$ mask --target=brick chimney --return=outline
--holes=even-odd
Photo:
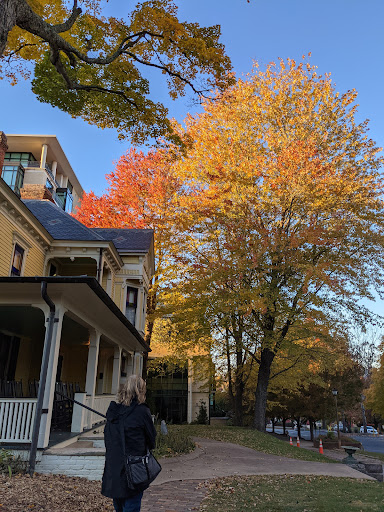
[[[0,131],[0,175],[3,167],[3,166],[5,154],[7,152],[8,148],[7,142],[7,138],[4,132],[2,131]]]

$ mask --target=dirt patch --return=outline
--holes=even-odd
[[[69,477],[58,475],[36,475],[32,478],[27,475],[16,475],[11,478],[0,474],[0,512],[113,512],[112,500],[103,497],[100,493],[101,483],[96,481],[90,481],[84,478]]]

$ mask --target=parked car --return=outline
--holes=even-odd
[[[342,433],[343,432],[344,426],[342,422],[339,422],[339,429]],[[331,429],[333,430],[331,431],[335,431],[339,430],[337,428],[337,424],[333,424],[335,425],[332,425]]]
[[[372,434],[378,434],[378,432],[373,426],[367,425],[367,433]],[[360,429],[360,433],[364,433],[364,426],[361,426]]]

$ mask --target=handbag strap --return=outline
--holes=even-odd
[[[126,457],[125,440],[124,421],[122,417],[120,421],[119,419],[119,426],[121,439],[124,457]],[[137,404],[135,403],[130,406],[131,411],[130,409],[125,415],[124,413],[124,418],[128,417],[133,411],[136,408]]]

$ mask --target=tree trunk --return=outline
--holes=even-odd
[[[243,374],[242,367],[236,369],[235,392],[234,399],[234,424],[237,426],[243,426],[243,401],[244,385],[242,377]]]
[[[286,435],[286,418],[283,418],[282,422],[283,424],[283,434]]]
[[[275,433],[275,418],[273,417],[271,421],[272,421],[272,432]]]
[[[255,396],[256,400],[255,405],[254,428],[262,432],[265,432],[265,420],[267,400],[267,394],[272,363],[275,355],[270,349],[262,349],[261,355],[258,378]]]
[[[297,435],[300,439],[301,435],[301,420],[299,416],[297,419],[296,417],[297,425]]]
[[[363,421],[364,433],[367,433],[367,426],[366,413],[364,403],[365,397],[363,394],[361,397],[361,405],[362,417]]]
[[[149,347],[150,347],[154,326],[154,321],[153,316],[156,310],[157,302],[157,295],[156,291],[150,289],[147,298],[146,310],[146,314],[149,319],[146,324],[145,341]],[[148,368],[148,353],[146,352],[143,356],[143,367],[142,376],[144,380],[147,378]]]
[[[9,33],[16,24],[17,20],[17,6],[18,2],[15,0],[1,0],[0,17],[0,57],[2,57],[6,47]]]
[[[310,424],[310,439],[313,443],[314,437],[314,421],[311,419],[309,420]]]

